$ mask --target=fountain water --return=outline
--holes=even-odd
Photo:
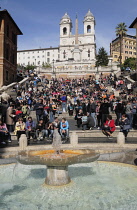
[[[81,210],[85,209],[88,210],[103,210],[101,209],[110,210],[121,210],[130,209],[135,210],[137,205],[137,170],[136,166],[131,166],[126,164],[103,162],[99,162],[99,171],[95,162],[87,163],[71,165],[69,167],[69,171],[73,180],[72,184],[59,187],[43,187],[43,181],[45,177],[46,169],[45,165],[28,165],[18,164],[18,166],[15,170],[14,176],[14,180],[12,180],[12,175],[15,164],[0,166],[0,209],[5,210],[9,209],[26,210],[30,209],[37,210],[49,209],[54,210],[58,209],[61,210],[72,210],[76,209]]]
[[[136,209],[137,203],[136,196],[137,198],[137,178],[136,167],[123,164],[102,162],[102,163],[96,161],[99,156],[95,151],[87,149],[75,150],[62,150],[61,147],[60,137],[55,130],[53,144],[54,150],[28,151],[24,151],[20,152],[18,158],[19,162],[24,164],[19,164],[16,168],[14,164],[8,165],[0,166],[0,206],[2,210],[13,209],[21,209],[25,210],[30,209],[37,209],[41,210],[46,209],[56,209],[65,210],[63,209],[95,210],[106,209],[104,210],[117,209]],[[71,185],[60,187],[43,187],[42,183],[46,172],[47,171],[47,176],[45,182],[46,184],[56,186],[61,186],[70,182],[70,179],[68,175],[68,167],[70,164],[69,171],[74,181]],[[11,175],[14,169],[14,181]],[[83,163],[79,168],[79,164],[72,165],[76,163]],[[47,170],[45,166],[47,164]]]

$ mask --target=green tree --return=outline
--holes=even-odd
[[[124,65],[124,68],[130,67],[132,69],[136,69],[136,58],[130,57],[131,58],[127,58],[124,62],[123,67]]]
[[[119,37],[120,41],[120,57],[119,55],[120,63],[120,69],[122,66],[122,40],[124,35],[125,37],[127,30],[127,25],[123,22],[124,23],[120,23],[116,26],[116,30],[115,33],[116,31],[116,36]]]
[[[108,61],[109,61],[108,59],[108,55],[104,48],[105,47],[101,47],[100,49],[99,47],[98,53],[96,57],[96,66],[107,66],[108,65]]]
[[[44,63],[43,61],[42,66],[42,67],[47,68],[52,68],[51,64],[47,63]]]
[[[34,65],[27,65],[27,66],[23,68],[26,70],[33,70],[37,67]]]

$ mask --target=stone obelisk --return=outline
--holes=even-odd
[[[75,28],[75,45],[78,45],[78,18],[76,14]]]
[[[75,44],[73,52],[74,61],[80,61],[81,59],[81,53],[79,48],[78,39],[78,18],[76,14],[75,28]]]

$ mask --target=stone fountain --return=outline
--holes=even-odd
[[[71,150],[62,150],[61,147],[61,137],[58,132],[56,128],[54,131],[53,140],[53,150],[39,150],[31,151],[21,151],[18,155],[18,160],[21,164],[30,165],[46,165],[47,167],[47,175],[45,181],[47,185],[55,186],[59,186],[68,184],[72,181],[71,180],[68,173],[68,166],[73,164],[80,163],[87,163],[95,161],[99,158],[99,154],[98,154],[93,150],[89,149]]]

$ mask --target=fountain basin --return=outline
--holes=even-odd
[[[20,163],[27,165],[38,165],[57,166],[65,166],[74,164],[79,163],[85,163],[92,162],[98,159],[100,155],[93,150],[87,149],[82,149],[80,150],[61,150],[59,154],[56,154],[55,150],[44,150],[26,151],[22,151],[18,153],[18,157],[17,158]]]
[[[21,164],[30,165],[47,165],[47,175],[45,181],[46,184],[49,185],[55,186],[59,186],[63,185],[68,184],[72,181],[71,180],[68,173],[68,165],[70,165],[78,163],[87,163],[92,162],[98,159],[100,155],[93,150],[87,149],[82,149],[80,150],[60,150],[60,152],[58,155],[55,150],[51,150],[29,151],[23,151],[19,153],[17,158],[18,160]]]

